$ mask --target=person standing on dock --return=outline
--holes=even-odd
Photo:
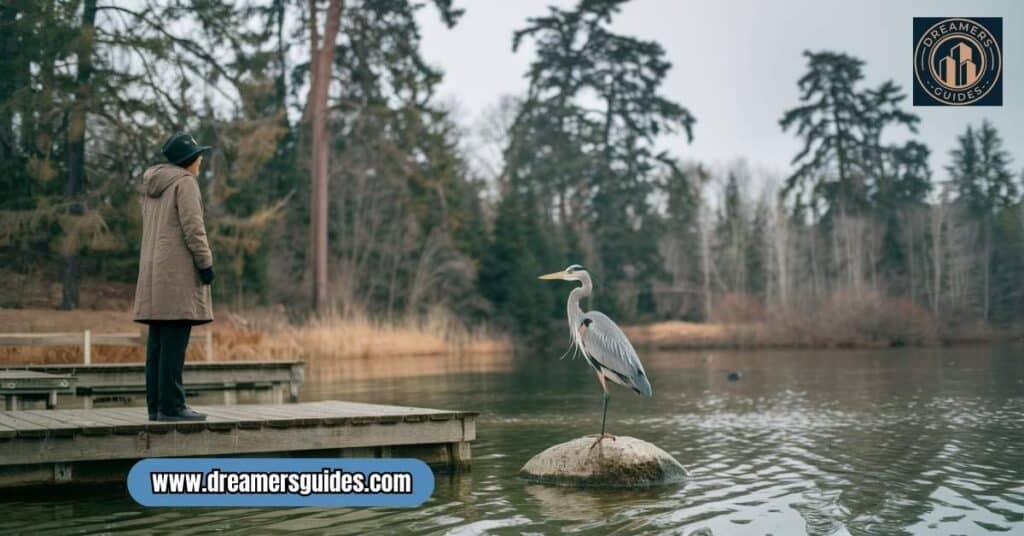
[[[206,416],[186,406],[182,374],[192,326],[211,322],[213,318],[210,285],[214,279],[213,260],[206,233],[201,192],[197,180],[204,153],[212,147],[199,145],[191,135],[177,132],[163,145],[162,152],[169,162],[151,167],[145,171],[140,192],[143,228],[138,279],[134,304],[134,321],[149,325],[146,360],[146,389],[149,420],[162,421],[204,420]]]

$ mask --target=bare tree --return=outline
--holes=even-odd
[[[702,204],[699,217],[700,227],[700,252],[702,272],[702,285],[704,297],[704,311],[706,320],[711,320],[713,312],[712,280],[713,262],[711,251],[711,239],[712,227],[707,207]]]
[[[792,284],[791,280],[793,248],[792,223],[785,208],[780,204],[773,204],[770,227],[766,236],[768,241],[767,249],[770,253],[771,263],[767,273],[771,275],[771,285],[766,285],[770,290],[769,296],[774,297],[768,301],[783,310],[789,309],[792,304]]]

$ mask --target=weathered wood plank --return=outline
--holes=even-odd
[[[16,429],[0,421],[0,439],[6,439],[15,437],[17,433]]]
[[[300,361],[234,361],[230,362],[186,362],[184,370],[184,382],[189,391],[236,389],[255,389],[287,386],[291,395],[295,396],[304,377],[304,363]],[[73,376],[77,382],[75,392],[80,394],[145,392],[145,363],[111,363],[107,364],[74,364],[32,365],[13,367],[7,370],[16,370]]]
[[[129,363],[96,363],[90,364],[70,363],[8,366],[9,370],[29,370],[46,372],[71,373],[86,371],[139,371],[144,370],[145,362],[131,362]],[[304,365],[304,361],[292,360],[239,360],[235,361],[188,361],[185,365],[187,369],[206,370],[215,370],[224,369],[228,370],[245,369],[286,369],[298,365]]]
[[[19,419],[15,416],[18,412],[10,411],[0,412],[0,424],[16,430],[16,437],[40,437],[45,438],[48,434],[48,428],[33,422]]]
[[[0,373],[0,394],[47,394],[51,392],[72,392],[75,384],[75,378],[67,374],[55,374],[23,369],[2,369]]]
[[[83,434],[90,435],[105,435],[113,433],[113,427],[122,423],[112,419],[107,415],[83,409],[71,409],[69,410],[61,410],[62,419],[71,424],[76,425]]]
[[[23,369],[4,369],[0,371],[0,381],[9,380],[19,380],[38,379],[42,380],[58,378],[66,378],[69,376],[63,375],[56,375],[48,373]]]
[[[74,423],[68,422],[69,415],[62,415],[58,417],[51,416],[47,416],[48,411],[32,410],[24,410],[19,412],[20,415],[25,416],[33,416],[37,422],[41,419],[49,423],[53,423],[55,425],[59,425],[63,427],[78,428],[78,425]]]
[[[383,453],[392,452],[391,447],[423,445],[450,445],[444,457],[455,463],[468,455],[468,442],[475,439],[475,413],[330,401],[285,405],[216,406],[195,408],[208,414],[208,420],[192,422],[150,422],[145,408],[120,408],[14,411],[0,412],[0,436],[3,440],[3,453],[0,457],[0,475],[23,475],[10,481],[21,482],[38,472],[34,465],[96,462],[158,456],[250,455],[264,453],[305,453],[330,450],[371,448]],[[445,419],[431,419],[435,415],[444,415]]]
[[[77,332],[41,333],[4,333],[0,334],[0,346],[80,346],[83,344],[84,336],[83,332]]]
[[[8,441],[0,465],[6,465],[171,456],[201,456],[251,454],[277,452],[297,452],[345,448],[461,442],[464,436],[461,424],[457,420],[392,426],[278,428],[265,427],[255,431],[237,428],[227,432],[212,432],[183,433],[175,430],[166,434],[143,433],[131,435],[86,436],[80,433],[70,437],[48,437],[48,448],[40,449],[40,441],[23,440],[20,436]]]
[[[133,333],[128,332],[126,333],[95,333],[91,334],[91,339],[92,345],[125,346],[145,346],[146,342],[146,338],[141,332]]]
[[[244,429],[260,429],[263,425],[263,419],[243,410],[235,411],[236,406],[216,406],[207,408],[208,420],[215,422],[214,427],[217,429],[224,429],[219,423],[224,422],[230,423],[234,426]]]
[[[76,332],[30,333],[0,333],[0,346],[82,346],[84,341],[84,331]],[[90,333],[90,341],[92,345],[125,346],[146,346],[146,335],[141,332],[102,333]],[[201,343],[205,341],[207,336],[205,331],[195,331],[190,337],[190,343]]]
[[[50,417],[46,415],[47,411],[33,410],[14,412],[14,418],[41,426],[46,427],[49,435],[72,436],[79,428],[60,419]]]

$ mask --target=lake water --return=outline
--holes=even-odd
[[[409,510],[237,509],[142,509],[118,489],[103,489],[53,500],[18,501],[9,496],[1,498],[0,533],[190,532],[363,534],[368,532],[450,534],[590,533],[601,534],[949,534],[1024,533],[1024,348],[1012,346],[995,348],[917,349],[870,351],[806,351],[641,353],[654,388],[654,397],[646,400],[615,386],[609,409],[609,431],[649,440],[671,453],[692,472],[684,486],[636,491],[571,490],[529,484],[516,478],[518,470],[531,456],[553,444],[599,430],[601,389],[583,360],[558,360],[559,351],[532,357],[445,358],[441,357],[359,360],[310,370],[302,398],[311,400],[331,398],[481,411],[471,473],[439,476],[433,498],[421,508]],[[739,381],[728,381],[731,370],[743,373]]]

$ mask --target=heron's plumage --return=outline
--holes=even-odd
[[[616,383],[632,389],[645,396],[652,396],[652,388],[636,351],[623,331],[609,317],[598,311],[589,311],[583,314],[579,339],[586,356],[599,367],[606,377]]]
[[[542,275],[538,279],[549,280],[578,281],[582,284],[570,291],[566,306],[567,315],[572,341],[572,350],[578,350],[595,370],[604,392],[603,401],[601,433],[595,445],[604,438],[609,396],[606,379],[632,389],[642,395],[651,397],[652,388],[638,356],[625,334],[609,317],[597,311],[583,312],[579,301],[590,296],[593,288],[589,273],[580,265],[574,264],[561,271]]]

